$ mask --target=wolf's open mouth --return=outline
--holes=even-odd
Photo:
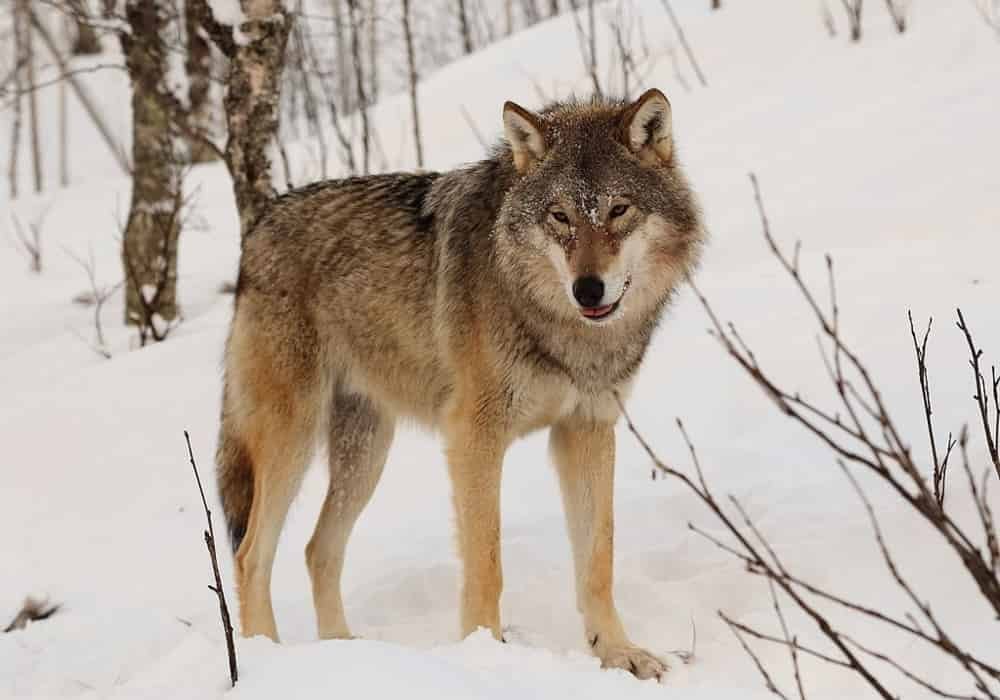
[[[620,299],[612,304],[599,307],[589,308],[581,308],[580,311],[587,318],[596,320],[601,319],[610,315],[617,309],[620,303]]]

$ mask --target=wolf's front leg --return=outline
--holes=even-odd
[[[500,488],[502,461],[507,442],[483,410],[482,401],[459,402],[449,413],[444,428],[456,519],[458,547],[463,569],[463,579],[461,595],[461,633],[464,638],[480,627],[487,627],[496,639],[501,640],[499,604],[502,587],[500,540]]]
[[[558,470],[576,571],[577,606],[583,616],[587,642],[604,667],[624,668],[641,679],[660,678],[668,668],[663,661],[630,642],[623,628],[613,600],[613,504],[615,441],[613,424],[580,418],[571,418],[551,428],[550,448]]]

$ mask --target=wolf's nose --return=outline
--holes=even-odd
[[[600,278],[593,276],[585,276],[577,279],[573,284],[572,290],[575,298],[580,305],[585,308],[590,308],[597,307],[604,295],[604,283]]]

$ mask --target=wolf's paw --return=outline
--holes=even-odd
[[[599,654],[603,668],[619,668],[631,672],[637,679],[644,680],[654,678],[659,681],[669,668],[666,662],[639,647],[628,645],[612,647],[601,650]]]

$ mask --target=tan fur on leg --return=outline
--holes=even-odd
[[[502,587],[502,574],[500,540],[500,485],[503,455],[506,447],[506,441],[483,406],[484,401],[456,402],[445,425],[445,436],[456,518],[459,552],[463,567],[463,581],[461,597],[461,631],[463,638],[481,627],[489,628],[496,639],[501,639],[499,604]]]
[[[236,579],[240,608],[241,631],[245,638],[261,634],[277,641],[278,637],[271,600],[270,586],[272,566],[279,538],[290,504],[296,495],[311,454],[312,432],[301,425],[291,424],[261,409],[254,416],[255,431],[249,434],[254,469],[254,495],[246,536],[236,554]]]
[[[245,536],[235,555],[237,591],[240,603],[241,633],[245,636],[265,635],[276,641],[278,637],[270,594],[271,571],[279,538],[290,504],[297,493],[314,448],[316,427],[319,417],[317,394],[321,383],[316,381],[312,365],[301,357],[289,357],[287,346],[265,342],[271,338],[259,335],[238,316],[228,348],[226,428],[244,447],[253,472],[252,501]]]
[[[550,448],[559,474],[576,573],[577,606],[584,618],[585,633],[589,645],[605,667],[618,667],[630,671],[640,678],[658,678],[667,668],[662,661],[632,644],[625,633],[613,600],[613,488],[615,441],[613,424],[571,418],[552,427],[550,438]]]

